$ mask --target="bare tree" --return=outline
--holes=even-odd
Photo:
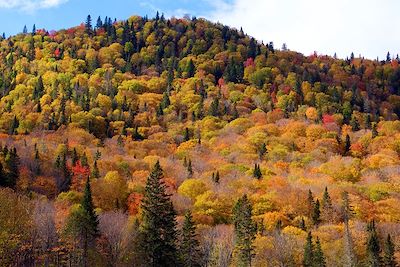
[[[105,248],[109,255],[109,264],[112,266],[123,266],[122,258],[127,255],[130,244],[131,243],[135,233],[131,231],[128,218],[128,215],[120,211],[111,211],[103,213],[99,216],[99,227],[101,234],[104,239]]]

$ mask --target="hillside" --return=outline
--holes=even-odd
[[[379,253],[374,242],[380,243],[382,260],[395,256],[400,240],[400,70],[398,57],[379,61],[353,57],[343,59],[315,54],[307,56],[287,49],[275,49],[273,43],[264,44],[238,30],[202,19],[167,19],[158,15],[152,19],[134,16],[125,21],[99,20],[92,23],[90,16],[81,26],[59,31],[33,30],[0,41],[0,187],[0,265],[31,266],[37,264],[84,266],[149,266],[150,258],[155,266],[232,266],[268,266],[324,266],[316,255],[322,255],[327,266],[347,266],[374,261]],[[158,223],[168,228],[161,230],[162,240],[145,238],[157,231],[152,227]],[[159,204],[160,220],[150,217]]]

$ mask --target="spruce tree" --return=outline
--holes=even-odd
[[[259,179],[263,178],[262,177],[262,174],[259,164],[255,164],[253,171],[253,177]]]
[[[256,230],[256,225],[252,219],[252,207],[247,195],[245,195],[237,201],[233,209],[233,221],[234,227],[235,243],[234,254],[237,262],[237,266],[251,266],[251,262],[253,257],[253,242],[255,238]]]
[[[5,161],[7,172],[7,179],[6,186],[13,188],[15,188],[17,181],[19,177],[19,170],[20,160],[18,155],[17,154],[16,148],[12,148],[14,149],[7,150],[6,154]]]
[[[217,96],[212,102],[209,109],[209,115],[217,117],[220,115],[219,108],[219,99]]]
[[[185,128],[184,136],[184,140],[185,142],[190,140],[190,135],[188,127]]]
[[[307,198],[307,202],[308,216],[310,218],[312,218],[313,213],[314,209],[314,205],[315,205],[313,194],[311,190],[312,189],[309,189]]]
[[[185,267],[189,267],[200,266],[199,261],[199,242],[196,235],[196,227],[193,221],[192,215],[190,211],[186,211],[182,229],[182,238],[180,246],[180,250],[181,262]]]
[[[394,253],[395,253],[395,246],[391,238],[390,234],[388,234],[386,240],[385,239],[384,251],[384,255],[382,261],[384,267],[396,267],[397,265]]]
[[[373,267],[379,267],[381,266],[381,262],[380,253],[381,252],[378,235],[376,231],[375,222],[371,221],[367,226],[368,237],[367,242],[367,256],[368,266]]]
[[[347,133],[345,141],[344,155],[348,155],[350,151],[351,144],[351,140],[349,135]]]
[[[169,195],[166,191],[166,186],[163,180],[163,171],[158,160],[148,177],[145,188],[145,191],[141,206],[142,212],[141,238],[140,240],[144,255],[145,261],[147,266],[176,266],[177,262],[177,255],[176,242],[177,238],[176,225],[176,215]]]
[[[262,143],[258,150],[259,159],[261,160],[267,152],[267,148],[265,143]]]
[[[192,59],[190,59],[187,66],[187,78],[190,78],[194,76],[196,71],[196,69]]]
[[[99,170],[97,164],[97,160],[95,160],[93,164],[91,175],[92,178],[98,179],[100,176]]]
[[[333,213],[333,207],[331,198],[329,194],[328,189],[326,186],[324,192],[323,197],[321,202],[322,212],[322,216],[324,220],[329,221],[332,219]]]
[[[372,124],[372,138],[373,138],[377,137],[379,133],[378,132],[377,128],[377,124],[378,123],[374,122]]]
[[[320,241],[318,237],[317,236],[317,240],[315,245],[314,260],[313,258],[314,266],[317,267],[325,267],[326,265],[326,263],[324,255],[322,250]]]
[[[312,216],[312,220],[314,225],[317,226],[320,222],[320,203],[318,199],[317,199],[314,205]]]
[[[188,176],[190,179],[193,175],[193,173],[192,162],[189,158],[188,167],[187,165]]]
[[[311,232],[308,232],[308,237],[307,235],[306,243],[304,249],[303,263],[303,267],[314,267],[314,246],[312,240],[312,236]]]

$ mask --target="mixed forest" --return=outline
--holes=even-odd
[[[344,59],[319,54],[305,55],[290,50],[285,46],[276,49],[272,42],[265,44],[236,29],[197,18],[166,18],[158,13],[154,18],[134,16],[122,21],[109,18],[87,19],[81,25],[69,29],[54,31],[25,27],[22,33],[0,39],[0,266],[303,266],[307,267],[344,266],[395,267],[400,257],[400,58],[388,53],[387,58],[371,60],[352,54]]]

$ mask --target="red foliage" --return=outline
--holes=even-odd
[[[143,195],[139,193],[131,193],[128,198],[127,201],[127,205],[129,214],[133,216],[137,214],[139,210],[140,204],[143,197]]]
[[[59,58],[61,53],[59,48],[57,48],[54,52],[55,57],[58,58]]]
[[[225,82],[223,78],[220,78],[218,81],[218,86],[221,87],[225,85]]]
[[[81,165],[80,161],[77,161],[76,165],[71,167],[72,177],[72,184],[71,186],[74,190],[79,191],[83,188],[87,178],[89,176],[90,172],[89,168]]]
[[[322,120],[324,124],[328,124],[336,122],[335,121],[335,120],[333,116],[329,114],[325,114],[322,116]]]
[[[253,58],[248,58],[245,62],[245,64],[244,62],[245,67],[251,66],[255,66],[255,64]]]

